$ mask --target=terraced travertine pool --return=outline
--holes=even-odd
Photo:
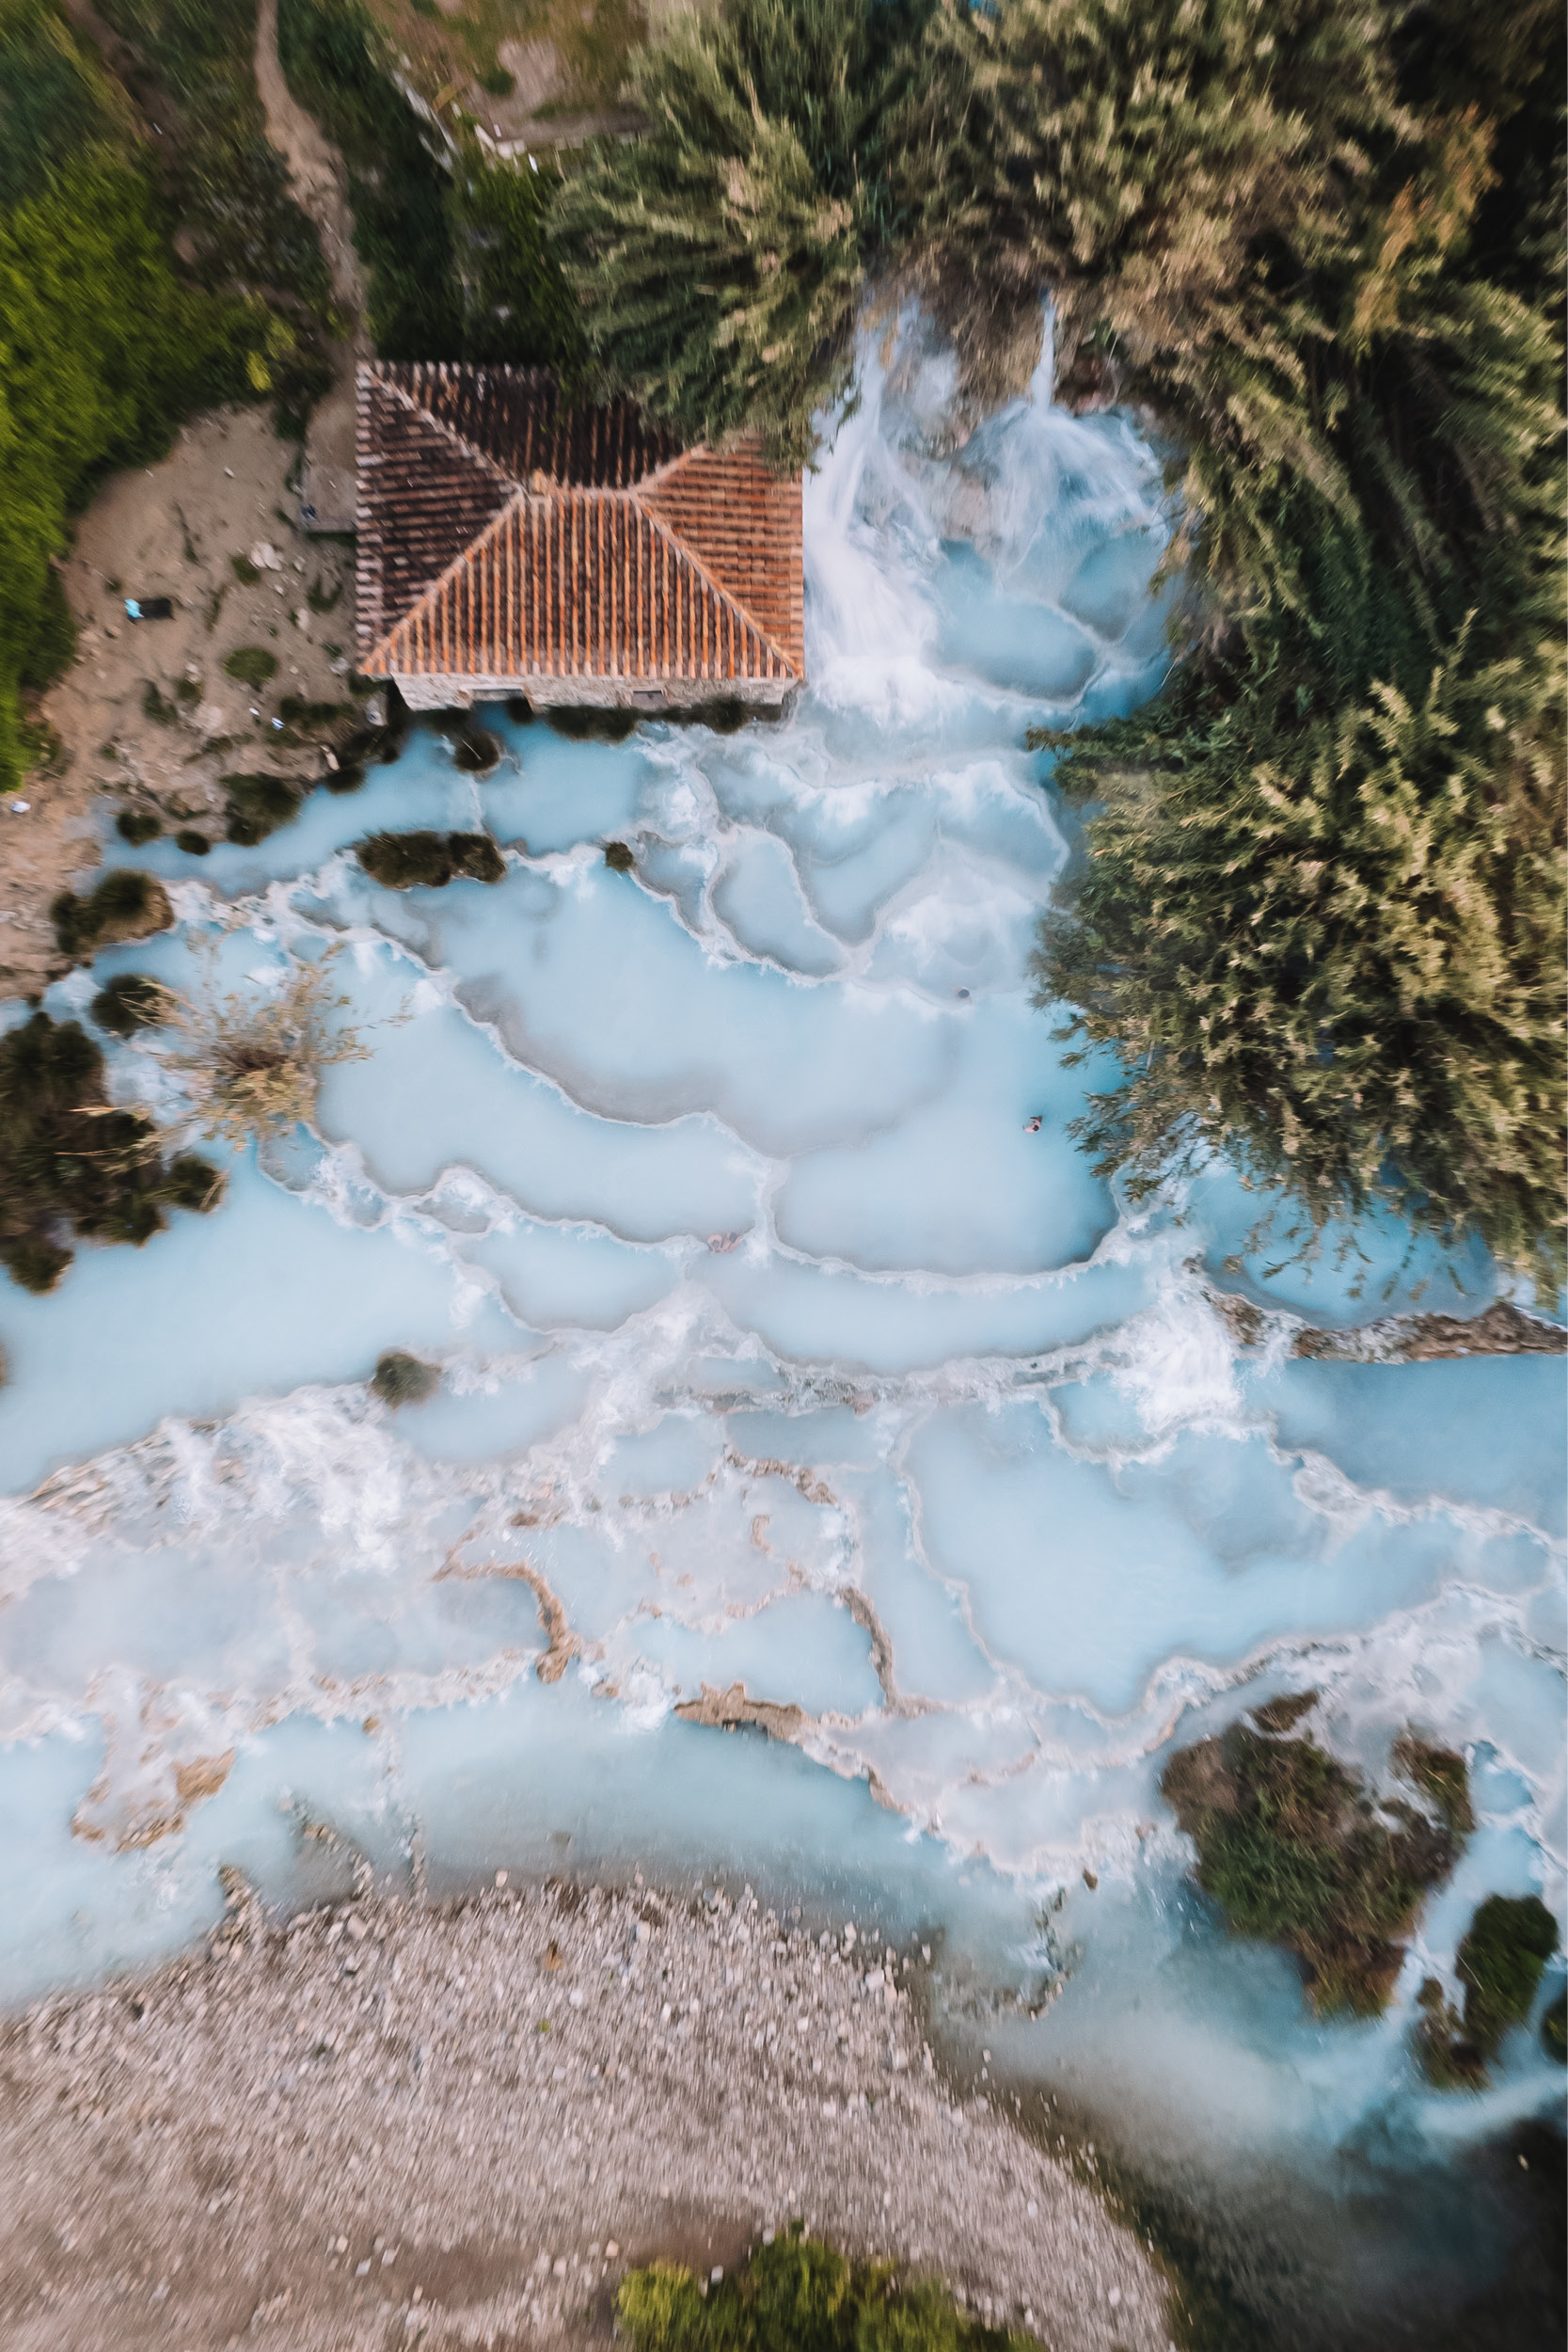
[[[612,747],[490,715],[507,755],[477,782],[427,726],[355,797],[320,795],[260,849],[111,850],[174,883],[181,928],[53,989],[50,1009],[79,1012],[114,970],[263,995],[330,946],[367,1054],[326,1072],[318,1131],[234,1160],[224,1207],[133,1249],[83,1249],[56,1294],[0,1295],[4,1614],[0,1621],[0,1989],[12,2000],[176,1948],[218,1913],[217,1865],[237,1864],[280,1899],[309,1882],[307,1823],[328,1823],[383,1870],[457,1884],[499,1867],[731,1873],[800,1900],[943,1930],[948,2027],[1009,2069],[1053,2084],[1146,2159],[1319,2184],[1399,2176],[1560,2102],[1561,2074],[1520,2034],[1479,2097],[1428,2091],[1409,2054],[1417,1985],[1444,1973],[1480,1897],[1539,1891],[1561,1916],[1563,1880],[1563,1359],[1343,1364],[1237,1346],[1215,1287],[1330,1325],[1427,1298],[1469,1312],[1497,1287],[1479,1259],[1448,1275],[1395,1229],[1366,1231],[1367,1299],[1333,1258],[1272,1275],[1245,1244],[1259,1206],[1222,1167],[1136,1214],[1095,1178],[1066,1131],[1089,1085],[1029,999],[1028,951],[1072,844],[1024,728],[1126,708],[1164,675],[1164,598],[1148,593],[1169,528],[1158,457],[1130,420],[1020,403],[942,456],[943,362],[909,355],[870,387],[806,489],[809,691],[787,723],[726,735],[652,724]],[[1157,1790],[1170,1751],[1274,1694],[1314,1688],[1335,1745],[1377,1773],[1403,1724],[1469,1755],[1480,1827],[1423,1924],[1386,2018],[1319,2023],[1283,1954],[1230,1939],[1185,1876],[1191,1856]],[[507,850],[505,882],[398,895],[374,887],[347,852],[372,827],[488,827]],[[367,1387],[378,1352],[396,1346],[440,1366],[435,1397],[393,1413]],[[109,1050],[119,1090],[170,1104],[162,1033]],[[701,1721],[758,1712],[775,1736],[729,1737]]]

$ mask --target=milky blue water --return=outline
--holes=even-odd
[[[728,736],[650,724],[619,748],[573,743],[489,713],[507,756],[476,783],[430,727],[353,798],[320,795],[261,849],[135,854],[177,884],[178,933],[102,958],[49,996],[65,1013],[119,968],[199,987],[196,942],[214,942],[226,984],[260,996],[330,945],[368,1056],[327,1071],[317,1132],[234,1160],[224,1207],[132,1249],[83,1248],[55,1295],[0,1294],[11,1382],[0,1394],[0,1992],[12,1998],[167,1952],[213,1920],[223,1860],[286,1893],[309,1820],[443,1883],[516,1865],[711,1870],[945,1932],[954,2027],[1110,2114],[1135,2146],[1307,2165],[1374,2133],[1416,2157],[1551,2105],[1562,2080],[1520,2034],[1481,2098],[1426,2093],[1408,2055],[1413,1996],[1492,1890],[1563,1900],[1563,1360],[1356,1366],[1240,1356],[1208,1293],[1211,1280],[1331,1324],[1405,1305],[1439,1268],[1391,1225],[1367,1229],[1368,1298],[1335,1263],[1221,1275],[1260,1207],[1223,1167],[1134,1216],[1093,1175],[1065,1130],[1101,1069],[1072,1070],[1028,994],[1027,953],[1070,845],[1026,728],[1128,709],[1165,674],[1165,600],[1148,592],[1170,527],[1158,458],[1127,418],[1071,419],[1037,391],[944,455],[945,363],[911,346],[844,426],[805,494],[810,690],[790,720]],[[1227,1940],[1184,1877],[1190,1856],[1157,1792],[1169,1752],[1277,1692],[1313,1687],[1333,1741],[1379,1775],[1404,1724],[1471,1756],[1481,1823],[1377,2024],[1319,2025],[1284,1957]],[[508,850],[505,882],[394,896],[344,853],[370,828],[486,825]],[[683,1723],[676,1705],[731,1686],[803,1710],[793,1745]],[[379,1350],[395,1345],[440,1366],[437,1395],[394,1415],[366,1387]],[[166,1035],[107,1046],[118,1090],[169,1106]],[[559,1680],[538,1677],[546,1639],[525,1566],[560,1598],[578,1646]],[[1472,1312],[1497,1287],[1477,1259],[1428,1301]],[[604,866],[609,838],[636,850],[635,877]]]

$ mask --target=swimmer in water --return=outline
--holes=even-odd
[[[1037,1134],[1042,1128],[1042,1115],[1035,1115],[1024,1123],[1024,1132],[1031,1134]]]

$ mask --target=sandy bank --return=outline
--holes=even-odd
[[[498,1891],[447,1911],[367,1899],[319,1910],[270,1929],[242,1889],[209,1951],[113,1990],[45,2002],[0,2026],[0,2173],[9,2185],[0,2240],[0,2332],[11,2352],[100,2352],[267,2344],[330,2352],[404,2344],[499,2347],[606,2338],[614,2280],[628,2263],[665,2249],[705,2265],[734,2263],[759,2231],[802,2215],[849,2247],[941,2271],[995,2318],[1029,2324],[1057,2352],[1140,2352],[1167,2344],[1164,2284],[1136,2239],[982,2099],[956,2106],[929,2065],[909,1984],[921,1958],[787,1930],[748,1898],[676,1908],[662,1899],[558,1885]]]

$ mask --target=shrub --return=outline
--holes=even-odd
[[[512,95],[515,87],[515,77],[503,67],[498,64],[483,72],[479,77],[481,87],[491,96],[504,98]]]
[[[277,658],[267,649],[255,646],[241,646],[232,650],[225,659],[222,667],[229,676],[254,689],[260,689],[275,676],[278,666]]]
[[[636,863],[635,854],[629,846],[620,841],[611,841],[604,847],[604,862],[610,869],[618,873],[627,873],[635,870]]]
[[[1264,1738],[1241,1724],[1174,1755],[1162,1776],[1162,1790],[1198,1850],[1197,1883],[1218,1902],[1236,1931],[1282,1944],[1301,1961],[1309,1996],[1320,2013],[1373,2014],[1386,2005],[1424,1894],[1449,1873],[1458,1848],[1455,1834],[1393,1801],[1381,1808],[1396,1824],[1377,1816],[1357,1776],[1310,1739]]]
[[[337,795],[350,794],[361,788],[366,779],[366,771],[363,765],[356,763],[345,763],[340,760],[338,765],[322,779],[328,792]]]
[[[109,872],[84,899],[67,891],[54,898],[50,912],[60,950],[76,961],[86,961],[96,949],[125,940],[144,937],[172,925],[173,913],[163,885],[152,877],[135,869],[121,868]]]
[[[394,1350],[384,1353],[378,1359],[371,1384],[373,1392],[390,1407],[424,1402],[439,1386],[439,1375],[436,1370],[406,1352]]]
[[[254,847],[297,817],[303,795],[299,787],[289,781],[264,771],[242,771],[225,775],[220,781],[230,799],[226,839],[240,846]]]
[[[342,721],[355,718],[356,707],[353,702],[312,701],[294,694],[287,694],[278,703],[278,713],[287,726],[306,733],[331,728]]]
[[[101,1027],[126,1039],[141,1028],[160,1025],[166,1018],[171,1000],[168,991],[148,975],[128,972],[112,977],[91,1001],[90,1017]]]
[[[1538,1897],[1513,1899],[1494,1895],[1480,1906],[1456,1956],[1456,1972],[1465,1988],[1465,2028],[1467,2039],[1488,2060],[1496,2056],[1507,2030],[1527,2021],[1544,1966],[1558,1950],[1559,1933],[1554,1917]]]
[[[901,2284],[890,2265],[849,2260],[822,2240],[805,2236],[797,2223],[705,2292],[696,2276],[680,2264],[662,2260],[627,2273],[617,2295],[616,2316],[637,2352],[1008,2352],[1030,2344],[1022,2334],[985,2327],[957,2308],[950,2294],[939,2282],[919,2278]]]
[[[194,828],[181,828],[174,835],[175,847],[184,853],[198,857],[203,857],[210,853],[211,842],[207,836]]]
[[[364,870],[379,884],[401,891],[418,887],[440,888],[458,879],[470,879],[489,883],[499,882],[505,876],[505,862],[493,840],[486,834],[415,831],[402,834],[383,832],[369,835],[356,846],[356,854]]]
[[[179,716],[177,705],[164,697],[155,682],[150,681],[145,684],[142,699],[142,708],[145,716],[162,724],[175,724]]]
[[[103,1089],[102,1051],[76,1022],[56,1024],[41,1010],[0,1039],[0,1260],[22,1287],[40,1292],[51,1289],[71,1259],[61,1232],[138,1246],[166,1225],[168,1207],[210,1207],[222,1184],[217,1172],[190,1156],[165,1168],[151,1124],[143,1114],[111,1108]],[[196,1168],[205,1170],[198,1189]]]
[[[895,206],[883,146],[883,119],[896,77],[905,10],[872,0],[732,0],[721,17],[681,16],[633,65],[634,88],[649,127],[638,144],[601,143],[567,181],[558,200],[555,240],[578,286],[594,351],[610,373],[690,439],[718,443],[743,426],[760,427],[776,460],[797,466],[814,447],[814,414],[850,385],[855,319],[870,260],[890,244]]]
[[[191,1128],[238,1149],[259,1136],[280,1134],[314,1119],[323,1068],[366,1057],[366,1049],[341,1018],[350,1000],[331,989],[336,951],[291,969],[280,991],[264,994],[219,993],[210,948],[207,984],[188,1001],[171,1000],[168,1019],[183,1035],[181,1048],[165,1056],[165,1068],[183,1088],[187,1104],[175,1132]]]
[[[514,695],[508,698],[505,705],[506,715],[513,723],[521,725],[532,723],[536,715],[532,705],[525,696]]]
[[[162,819],[151,812],[121,810],[116,818],[116,830],[119,837],[134,847],[142,846],[160,835],[163,830]]]
[[[453,761],[458,770],[470,773],[486,773],[497,766],[501,756],[502,747],[497,738],[483,729],[473,727],[459,734],[453,745]]]
[[[571,740],[598,740],[615,743],[623,741],[631,735],[637,724],[636,713],[622,708],[562,705],[548,707],[544,715],[554,731]]]

